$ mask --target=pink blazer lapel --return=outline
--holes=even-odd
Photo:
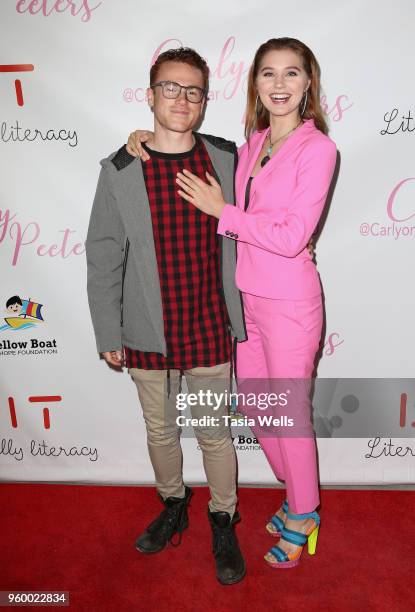
[[[308,139],[312,133],[316,130],[313,120],[306,120],[302,125],[297,128],[265,166],[259,172],[256,177],[256,180],[252,182],[251,191],[251,199],[254,195],[257,187],[275,168],[286,160],[296,148],[301,143]],[[249,167],[249,174],[247,174],[244,188],[246,189],[247,181],[251,173],[265,138],[269,131],[269,127],[267,130],[261,133],[262,138],[258,139],[257,146],[251,147],[251,151]]]
[[[245,193],[248,181],[250,177],[256,161],[265,139],[269,131],[268,127],[265,131],[257,132],[250,138],[250,145],[248,149],[248,154],[243,167],[238,183],[237,188],[238,202],[240,207],[244,208]],[[253,184],[251,188],[252,190]]]
[[[312,120],[307,120],[290,135],[277,152],[263,168],[258,175],[258,177],[264,178],[269,175],[269,173],[273,171],[275,167],[285,161],[300,143],[309,138],[310,132],[312,132],[316,129]]]

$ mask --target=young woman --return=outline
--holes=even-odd
[[[242,293],[248,339],[237,347],[237,375],[239,392],[244,381],[261,380],[269,387],[271,381],[284,381],[285,389],[290,383],[294,390],[286,412],[294,414],[299,427],[290,435],[261,432],[257,434],[263,450],[277,478],[286,482],[287,498],[267,526],[269,533],[280,536],[279,545],[272,548],[264,557],[273,568],[287,568],[298,564],[303,547],[308,540],[308,551],[314,554],[320,521],[316,509],[319,504],[318,476],[315,440],[310,419],[309,381],[312,377],[322,329],[323,311],[319,276],[307,246],[321,216],[335,168],[337,153],[335,144],[329,139],[319,99],[320,81],[318,64],[312,51],[299,40],[288,38],[270,39],[258,48],[249,75],[245,134],[248,141],[240,148],[236,182],[237,207],[225,202],[219,185],[210,174],[205,182],[186,171],[177,175],[180,196],[202,211],[219,219],[217,233],[237,241],[238,254],[236,280]]]

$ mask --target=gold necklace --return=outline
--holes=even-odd
[[[267,137],[269,141],[269,146],[266,150],[266,154],[261,161],[261,167],[263,167],[269,160],[270,162],[273,147],[280,141],[287,137],[290,133],[297,129],[302,122],[302,120],[300,120],[298,124],[290,130],[287,133],[280,137],[272,143],[270,135],[271,133],[271,129]]]

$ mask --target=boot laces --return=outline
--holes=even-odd
[[[234,547],[235,543],[235,536],[233,530],[231,526],[227,527],[215,527],[214,532],[214,550],[216,554],[224,554],[231,553]]]
[[[160,530],[167,540],[174,546],[178,546],[181,542],[184,519],[184,513],[182,507],[169,507],[162,511],[159,518],[161,526]],[[173,543],[173,538],[177,530],[179,537],[178,542]]]

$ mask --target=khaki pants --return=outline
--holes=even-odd
[[[180,383],[180,370],[170,370],[170,394],[167,393],[167,370],[148,370],[132,368],[128,371],[136,384],[146,426],[148,449],[155,475],[157,490],[164,499],[171,496],[183,497],[185,492],[182,474],[182,451],[180,443],[181,430],[176,419],[185,414],[176,407],[176,399]],[[236,501],[236,456],[231,437],[230,429],[222,417],[228,414],[228,407],[223,400],[218,410],[201,405],[191,406],[191,417],[199,420],[203,415],[214,416],[218,424],[214,426],[192,426],[202,453],[205,472],[211,495],[209,507],[212,512],[225,511],[232,517],[235,509]],[[199,391],[221,393],[229,392],[230,363],[209,367],[198,367],[184,371],[189,393],[199,394]]]

